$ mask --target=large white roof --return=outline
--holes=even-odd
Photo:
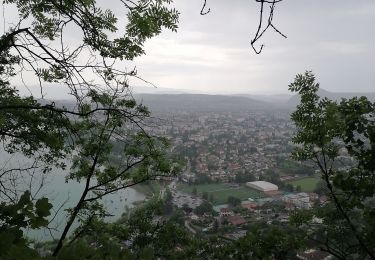
[[[252,188],[254,188],[258,190],[265,191],[274,191],[278,190],[278,186],[269,182],[263,181],[256,181],[252,182],[247,182],[246,185]]]

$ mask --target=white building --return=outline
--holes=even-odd
[[[264,192],[276,191],[278,190],[278,186],[269,182],[263,181],[256,181],[252,182],[247,182],[246,185],[251,188]]]

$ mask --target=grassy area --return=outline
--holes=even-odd
[[[236,197],[242,200],[247,200],[249,197],[254,199],[263,197],[261,193],[257,191],[245,186],[235,187],[231,187],[227,184],[220,183],[218,184],[212,184],[192,185],[182,184],[178,185],[178,189],[184,192],[188,193],[192,193],[194,187],[196,187],[198,196],[202,196],[203,192],[207,192],[210,198],[211,193],[213,196],[213,204],[218,205],[227,203],[229,197],[231,196]]]
[[[194,186],[197,190],[197,193],[200,194],[204,192],[211,192],[217,190],[227,189],[229,188],[227,184],[218,183],[216,184],[206,184],[196,185],[180,184],[178,185],[178,189],[184,192],[188,193],[192,193]]]
[[[316,186],[320,179],[317,177],[309,177],[305,178],[288,182],[289,183],[296,187],[299,186],[301,186],[301,191],[306,192],[313,192],[316,187]]]

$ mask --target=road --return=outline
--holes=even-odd
[[[196,234],[196,232],[189,224],[188,220],[185,220],[184,224],[187,229],[194,234]]]

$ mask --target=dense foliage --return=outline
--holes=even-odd
[[[123,60],[131,60],[145,53],[142,46],[146,40],[159,34],[165,28],[176,32],[179,13],[170,6],[171,0],[137,1],[117,1],[126,14],[127,24],[121,29],[113,10],[101,8],[96,1],[60,1],[8,0],[3,3],[5,7],[16,7],[18,11],[18,22],[10,24],[0,39],[0,136],[6,153],[18,155],[33,163],[27,167],[11,164],[10,169],[1,169],[0,189],[1,258],[30,259],[36,252],[23,236],[24,229],[36,229],[48,226],[51,206],[47,198],[41,198],[37,195],[43,184],[33,193],[34,177],[46,175],[57,167],[67,169],[66,182],[75,181],[83,183],[80,198],[74,207],[67,209],[66,223],[61,235],[53,249],[53,256],[58,256],[67,241],[67,236],[74,222],[78,221],[79,227],[69,240],[74,241],[95,223],[108,216],[100,200],[106,195],[158,176],[169,176],[178,172],[178,168],[168,156],[168,142],[163,138],[152,136],[144,130],[145,119],[149,116],[149,111],[143,105],[137,104],[131,94],[128,82],[128,77],[138,77],[136,70],[125,71]],[[55,84],[72,96],[66,104],[58,104],[44,98],[48,88]],[[20,95],[16,79],[25,74],[31,81],[28,96]],[[39,85],[39,92],[31,87],[33,78]],[[79,36],[72,40],[71,31],[77,32]],[[24,178],[29,173],[32,178]],[[21,250],[31,254],[23,254]]]
[[[375,206],[374,202],[375,186],[374,178],[375,164],[375,104],[364,97],[354,97],[350,99],[342,99],[339,103],[317,95],[319,84],[315,82],[315,77],[311,72],[296,76],[295,80],[290,86],[291,91],[299,93],[301,102],[296,111],[292,114],[292,118],[298,128],[293,140],[298,145],[293,154],[294,159],[303,161],[308,160],[313,162],[319,169],[326,188],[325,191],[329,198],[327,202],[309,212],[304,212],[297,217],[299,224],[308,228],[310,239],[317,243],[320,248],[341,259],[354,258],[360,259],[375,258],[375,227],[374,222]],[[343,155],[348,156],[354,160],[353,166],[342,167],[340,161]],[[321,224],[314,224],[313,218],[321,219]]]

